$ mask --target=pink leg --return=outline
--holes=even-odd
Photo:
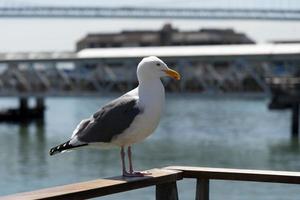
[[[129,166],[129,172],[132,174],[134,172],[132,162],[132,157],[131,146],[128,146],[127,152],[128,152]]]
[[[124,176],[129,173],[126,171],[125,158],[125,153],[124,148],[122,145],[120,153],[121,157],[122,169],[123,176]]]
[[[121,155],[122,165],[122,172],[124,177],[139,177],[143,176],[143,174],[138,172],[133,172],[132,164],[131,159],[131,150],[128,151],[128,155],[130,168],[130,172],[127,172],[126,170],[125,155],[124,147],[121,147],[121,152],[120,150]]]
[[[132,161],[132,155],[131,146],[128,146],[127,152],[128,152],[129,168],[129,176],[134,177],[142,177],[146,175],[150,175],[150,173],[144,172],[140,172],[134,171]]]

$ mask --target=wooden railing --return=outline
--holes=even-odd
[[[166,169],[178,170],[183,172],[183,178],[193,178],[197,179],[196,192],[196,200],[209,200],[209,184],[210,180],[222,180],[243,181],[266,182],[277,183],[300,184],[300,172],[275,171],[259,170],[236,169],[220,168],[211,168],[197,167],[175,166],[171,166]]]
[[[196,192],[196,200],[209,200],[209,184],[210,180],[224,180],[245,181],[266,182],[279,183],[300,184],[300,172],[275,171],[257,170],[234,169],[218,168],[189,167],[183,166],[171,166],[166,168],[148,170],[152,174],[144,177],[132,178],[117,177],[101,179],[85,182],[50,188],[29,192],[0,197],[0,200],[9,200],[16,199],[20,200],[35,199],[85,199],[102,196],[152,186],[156,186],[156,200],[178,200],[178,194],[176,182],[184,178],[193,178],[197,179]]]

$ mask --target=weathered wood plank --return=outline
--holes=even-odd
[[[259,170],[238,169],[220,168],[193,167],[175,166],[171,166],[166,168],[167,169],[179,170],[183,171],[183,178],[189,178],[212,179],[229,180],[244,181],[267,182],[279,183],[300,184],[300,172],[279,171]]]
[[[178,200],[178,193],[176,181],[169,183],[165,183],[156,185],[156,200]]]
[[[198,177],[196,187],[196,198],[194,199],[199,200],[209,200],[209,180],[207,179],[199,179]]]
[[[9,200],[16,199],[20,200],[39,199],[84,199],[96,197],[103,196],[115,193],[127,191],[146,187],[156,185],[175,182],[178,180],[182,179],[182,172],[172,170],[162,169],[153,169],[148,171],[152,174],[144,177],[125,178],[121,176],[122,177],[116,177],[101,179],[90,181],[78,183],[67,185],[44,189],[35,191],[0,197],[1,200]]]

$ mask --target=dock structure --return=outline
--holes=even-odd
[[[43,122],[44,118],[44,112],[46,108],[44,100],[44,98],[38,97],[35,99],[36,101],[35,107],[31,108],[29,107],[28,98],[23,97],[19,97],[19,106],[18,108],[14,108],[2,109],[0,112],[0,122],[16,122],[27,123],[32,121],[35,120]]]
[[[31,97],[38,98],[37,104],[39,108],[45,107],[42,99],[51,96],[98,96],[108,92],[117,91],[128,91],[137,85],[136,72],[136,66],[143,57],[155,55],[161,58],[170,66],[181,73],[182,79],[179,83],[168,79],[163,80],[168,91],[216,93],[239,92],[262,92],[270,95],[270,87],[265,80],[266,77],[272,77],[284,74],[294,74],[300,63],[300,44],[258,44],[256,45],[226,45],[204,46],[181,46],[147,47],[100,48],[87,49],[77,52],[61,52],[0,54],[0,96],[8,96],[26,99]]]
[[[152,30],[124,30],[120,32],[108,33],[98,33],[88,34],[83,38],[80,39],[76,44],[76,52],[88,48],[98,48],[121,47],[139,47],[170,46],[181,46],[210,45],[222,45],[245,44],[255,44],[255,42],[244,33],[238,32],[232,29],[211,29],[207,28],[193,31],[184,31],[174,27],[170,23],[166,23],[161,29],[156,31]]]
[[[77,52],[66,52],[32,53],[0,54],[0,96],[69,96],[98,95],[104,92],[119,91],[124,91],[137,85],[136,72],[136,66],[143,57],[154,55],[159,57],[182,74],[182,79],[179,84],[165,79],[165,84],[170,91],[202,92],[269,92],[270,88],[264,78],[271,77],[283,74],[294,74],[300,63],[300,44],[270,44],[266,45],[224,45],[202,46],[140,47],[102,48],[87,49]]]
[[[285,76],[282,77],[272,77],[267,79],[267,81],[271,87],[272,95],[271,101],[269,105],[270,110],[271,109],[278,109],[276,110],[290,109],[292,114],[291,115],[291,133],[292,137],[298,138],[299,136],[299,115],[300,93],[300,77],[294,76],[296,77]]]
[[[300,172],[276,171],[258,170],[238,169],[216,168],[195,167],[183,166],[171,166],[166,168],[148,170],[151,174],[144,177],[125,178],[120,176],[116,177],[95,180],[50,188],[35,191],[16,194],[0,197],[0,200],[8,200],[17,199],[21,200],[44,199],[85,199],[104,196],[108,195],[152,186],[156,186],[156,200],[178,200],[178,196],[177,182],[183,179],[195,179],[197,180],[195,188],[195,200],[209,200],[210,194],[210,182],[214,180],[235,181],[267,182],[272,183],[300,184]]]

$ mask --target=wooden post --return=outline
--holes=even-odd
[[[37,123],[40,123],[41,126],[43,123],[44,117],[45,105],[44,98],[42,97],[38,97],[36,98],[36,102],[34,116],[39,122]]]
[[[36,100],[36,110],[43,111],[45,107],[44,98],[40,97],[37,97]]]
[[[28,106],[28,99],[23,97],[22,96],[19,100],[19,108],[20,112],[22,115],[26,115],[28,111],[29,107]]]
[[[157,185],[156,186],[156,200],[178,200],[178,193],[176,181],[173,182],[165,183]]]
[[[199,200],[209,200],[209,179],[203,179],[199,178],[197,179],[196,192],[196,198],[194,199]]]
[[[292,128],[291,126],[292,136],[294,138],[298,138],[299,134],[299,105],[298,103],[294,103],[292,106]]]

